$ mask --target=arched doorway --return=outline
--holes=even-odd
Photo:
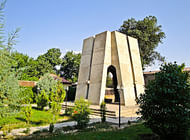
[[[111,65],[111,66],[108,67],[107,71],[106,86],[105,97],[105,101],[111,103],[118,102],[119,100],[119,96],[117,90],[117,84],[118,86],[117,77],[116,69],[115,67]]]

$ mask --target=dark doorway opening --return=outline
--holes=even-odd
[[[119,100],[119,95],[117,91],[117,84],[118,86],[117,77],[116,69],[115,67],[111,65],[111,66],[108,67],[107,71],[106,86],[105,97],[105,101],[111,103],[118,102]]]

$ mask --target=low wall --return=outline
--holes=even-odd
[[[19,82],[19,86],[26,87],[34,87],[35,86],[37,82],[33,81],[24,81],[20,80]]]

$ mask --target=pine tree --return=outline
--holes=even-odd
[[[21,99],[20,94],[20,90],[18,82],[18,73],[17,73],[12,69],[12,65],[14,64],[13,58],[12,60],[11,55],[12,46],[15,45],[15,39],[19,30],[18,28],[17,30],[8,35],[8,40],[7,44],[5,41],[4,30],[4,21],[3,10],[6,1],[5,1],[0,4],[0,117],[4,116],[9,115],[18,111],[20,107],[20,105],[19,103]]]

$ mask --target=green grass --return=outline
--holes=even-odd
[[[52,136],[48,138],[41,138],[41,140],[63,140],[61,139],[70,140],[139,140],[140,136],[138,135],[145,134],[152,134],[152,131],[144,126],[145,125],[140,124],[125,128],[121,130],[103,131],[92,131],[82,132],[70,134],[61,134],[57,136]]]
[[[52,115],[51,113],[47,111],[43,111],[34,109],[32,109],[32,115],[31,120],[29,125],[27,124],[26,123],[25,117],[23,112],[18,113],[12,116],[4,117],[5,118],[0,118],[0,126],[3,126],[8,125],[13,129],[17,128],[21,128],[33,126],[39,126],[49,124],[51,121]],[[61,116],[59,116],[58,119],[58,121],[65,119],[69,119],[69,117]]]

